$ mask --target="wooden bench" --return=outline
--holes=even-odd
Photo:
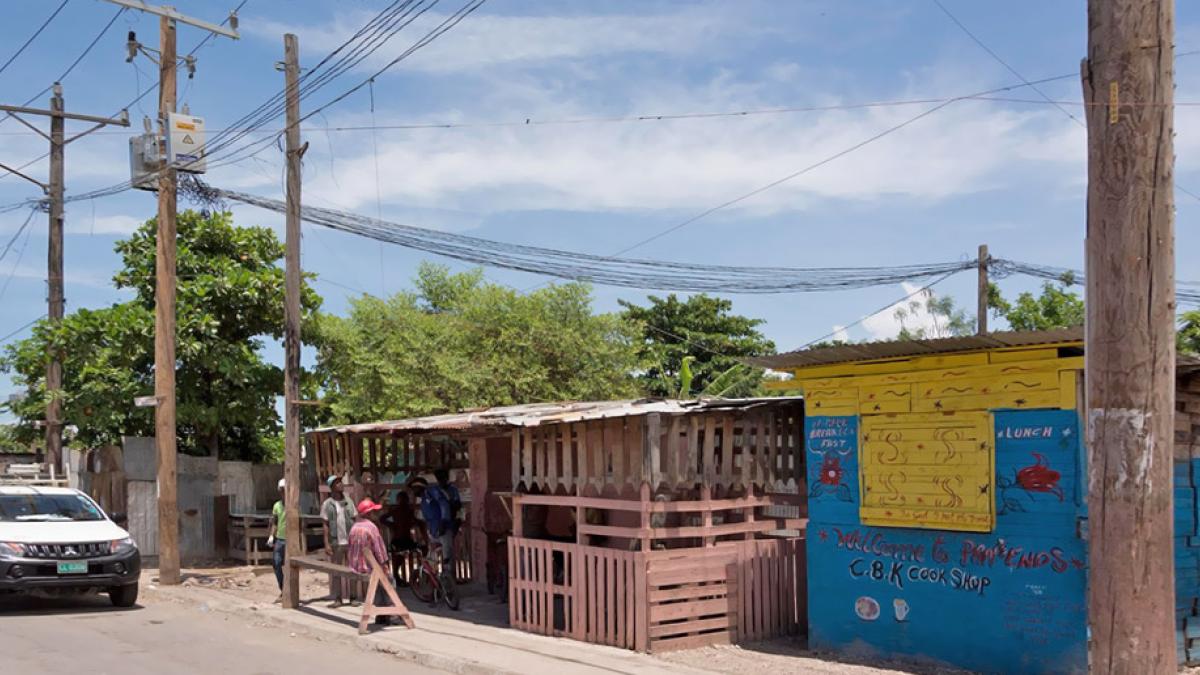
[[[358,629],[359,635],[367,633],[369,624],[375,618],[381,616],[398,616],[409,629],[414,628],[414,623],[407,608],[399,598],[388,573],[369,553],[365,556],[372,568],[371,574],[361,574],[344,565],[335,564],[321,556],[298,556],[289,559],[288,563],[295,569],[307,568],[327,573],[337,577],[348,577],[360,581],[369,580],[366,596],[363,603]],[[380,585],[392,603],[391,607],[380,607],[375,605],[375,594]]]

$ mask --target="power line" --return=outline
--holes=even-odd
[[[6,344],[9,340],[35,324],[45,318],[45,313],[32,320],[6,335],[0,338],[0,344]]]
[[[335,209],[304,206],[300,215],[305,222],[461,261],[578,281],[631,288],[720,293],[786,293],[858,288],[924,278],[975,267],[975,261],[963,261],[883,267],[823,267],[811,268],[711,265],[597,255],[496,241],[468,235],[410,226]],[[226,199],[278,212],[286,210],[284,201],[233,191],[209,188],[210,198]]]
[[[0,75],[27,49],[68,4],[69,0],[64,0],[54,11],[25,42],[17,50],[3,65],[0,65]]]

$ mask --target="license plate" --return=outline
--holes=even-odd
[[[57,572],[60,574],[86,574],[88,570],[88,566],[86,562],[59,562],[57,565]]]

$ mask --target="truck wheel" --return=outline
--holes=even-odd
[[[130,585],[112,587],[109,591],[110,600],[114,606],[124,608],[132,607],[137,602],[139,586],[135,583]]]

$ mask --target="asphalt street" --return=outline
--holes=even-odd
[[[0,672],[57,675],[162,675],[166,674],[241,675],[301,675],[390,670],[421,675],[436,672],[383,654],[363,651],[350,645],[320,641],[312,637],[294,636],[285,629],[163,600],[145,599],[132,609],[116,610],[104,595],[78,599],[44,599],[0,595]]]

